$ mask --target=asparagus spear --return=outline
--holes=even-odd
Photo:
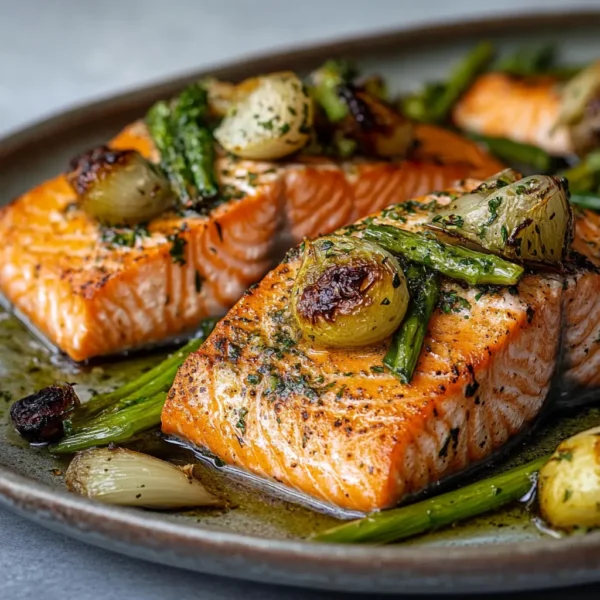
[[[179,367],[191,353],[198,349],[211,332],[217,321],[214,317],[201,321],[198,337],[191,340],[185,345],[153,368],[140,376],[110,393],[99,395],[94,397],[74,411],[71,421],[71,427],[75,430],[82,429],[86,422],[103,412],[114,408],[119,402],[123,402],[122,406],[126,406],[139,399],[151,396],[160,391],[168,389],[172,384],[176,372]]]
[[[102,446],[111,443],[124,443],[138,434],[159,425],[162,410],[167,394],[163,392],[142,400],[134,405],[112,414],[102,415],[88,422],[87,427],[79,432],[64,438],[60,442],[49,447],[50,452],[54,454],[65,454],[72,453],[95,446]]]
[[[475,79],[491,62],[494,52],[493,46],[488,42],[482,42],[471,51],[452,71],[447,81],[442,83],[436,82],[425,85],[420,92],[407,97],[401,101],[401,110],[407,117],[424,122],[441,122],[446,121],[453,106],[460,97],[469,87]]]
[[[444,84],[438,83],[429,83],[424,85],[420,92],[410,95],[402,99],[400,108],[402,113],[407,117],[416,121],[425,122],[432,120],[430,113],[431,107],[444,92]]]
[[[161,165],[168,176],[174,191],[182,202],[187,202],[190,198],[188,187],[192,179],[191,171],[183,154],[180,150],[171,122],[171,110],[166,102],[161,101],[155,104],[149,111],[146,117],[146,123],[150,134],[161,156]]]
[[[596,211],[600,211],[600,196],[596,195],[588,194],[575,194],[571,195],[569,199],[571,203],[582,208]]]
[[[174,189],[184,203],[197,198],[209,198],[215,196],[218,192],[216,177],[214,171],[214,151],[212,134],[206,125],[206,120],[208,113],[208,93],[201,84],[195,83],[187,87],[170,105],[160,101],[149,110],[146,120],[151,135],[161,154],[161,162],[172,183]]]
[[[410,383],[421,349],[427,329],[429,320],[436,306],[439,296],[440,285],[437,273],[419,265],[410,265],[405,272],[411,294],[411,302],[406,316],[400,327],[393,336],[392,343],[383,361],[386,366],[404,383]]]
[[[212,135],[208,129],[200,127],[195,123],[188,123],[181,129],[180,136],[184,152],[189,162],[195,186],[199,194],[202,198],[211,198],[217,195],[218,191],[218,186],[214,169],[214,165],[215,155]]]
[[[409,261],[427,266],[451,278],[464,281],[471,285],[489,284],[506,285],[513,285],[517,283],[524,271],[522,267],[496,256],[475,251],[458,246],[446,244],[434,238],[422,234],[405,231],[391,226],[383,226],[369,225],[364,232],[364,238],[380,245],[387,250],[393,253],[404,256]]]
[[[494,54],[493,46],[488,42],[482,42],[471,51],[453,70],[448,80],[445,84],[443,92],[436,98],[431,107],[430,114],[431,120],[435,122],[442,122],[447,118],[454,104],[469,87],[478,75],[488,66],[492,59]]]
[[[518,142],[504,138],[497,138],[479,135],[472,133],[468,135],[473,139],[484,144],[490,152],[502,160],[511,164],[526,165],[531,166],[536,172],[543,173],[551,171],[554,161],[552,157],[542,149],[532,145]]]
[[[205,125],[209,110],[208,105],[208,92],[202,84],[196,83],[190,85],[180,94],[175,103],[172,117],[173,127],[179,140],[182,151],[189,166],[194,184],[200,196],[206,198],[215,196],[218,192],[218,188],[214,171],[214,147],[212,135]]]
[[[589,153],[585,158],[576,165],[568,169],[561,172],[560,174],[568,179],[569,183],[569,188],[572,192],[577,193],[600,192],[600,149]]]
[[[523,497],[532,488],[534,474],[550,459],[549,455],[503,473],[444,494],[407,506],[371,514],[362,519],[346,523],[312,536],[313,541],[336,543],[359,543],[384,544],[413,536],[491,511]]]

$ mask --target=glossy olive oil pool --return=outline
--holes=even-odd
[[[159,362],[167,352],[127,358],[116,358],[91,366],[78,366],[59,355],[50,353],[10,314],[0,311],[0,410],[1,414],[0,441],[0,464],[57,488],[64,487],[64,475],[69,459],[52,457],[45,447],[31,447],[13,431],[8,417],[11,402],[60,380],[77,384],[77,391],[83,401],[96,393],[109,391],[139,375]],[[197,462],[196,473],[208,489],[224,500],[224,507],[175,512],[154,513],[167,520],[174,520],[194,526],[207,525],[259,536],[283,538],[304,538],[339,522],[334,516],[308,508],[300,496],[298,502],[291,502],[270,485],[264,485],[254,477],[244,477],[238,472],[219,466],[219,461],[198,458],[197,453],[176,443],[165,441],[158,431],[150,431],[130,443],[130,447],[182,464]],[[407,544],[428,544],[459,545],[515,541],[552,536],[536,520],[535,500],[512,505],[494,513],[403,542]],[[600,424],[600,410],[593,407],[575,411],[569,415],[547,421],[506,459],[478,473],[477,478],[517,465],[553,450],[559,441],[577,432]]]

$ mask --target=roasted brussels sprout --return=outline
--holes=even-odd
[[[240,100],[232,105],[227,115],[214,133],[215,137],[226,150],[240,157],[256,160],[273,160],[281,158],[299,150],[309,141],[313,119],[313,101],[307,94],[300,79],[293,72],[282,72],[252,79],[250,82],[240,84],[239,88],[246,91],[245,95],[239,92]]]
[[[428,227],[444,237],[446,241],[462,243],[491,252],[516,261],[545,264],[559,263],[564,259],[573,238],[573,216],[569,201],[566,180],[549,176],[535,175],[516,180],[513,172],[508,170],[485,182],[471,193],[459,197],[434,215]]]
[[[539,502],[542,516],[551,526],[561,529],[600,527],[600,426],[576,435],[564,441],[559,445],[551,458],[540,470],[538,484]]]
[[[19,400],[11,406],[10,415],[13,425],[19,434],[30,443],[43,443],[55,441],[64,435],[63,421],[80,403],[79,399],[71,385],[67,384],[57,384],[42,389],[37,392]]]
[[[579,154],[584,154],[600,145],[600,61],[597,61],[572,78],[565,86],[562,91],[562,97],[561,110],[557,122],[557,126],[568,126],[574,150]]]
[[[112,150],[106,146],[100,146],[74,159],[71,164],[72,171],[66,176],[78,195],[84,211],[104,224],[110,226],[123,225],[130,226],[146,222],[158,216],[173,205],[174,197],[169,182],[158,166],[154,165],[142,157],[138,152],[131,150]]]
[[[400,324],[406,312],[409,296],[405,277],[396,258],[375,244],[354,237],[326,236],[311,242],[305,241],[303,261],[296,278],[292,294],[292,310],[298,325],[303,334],[318,344],[335,347],[352,347],[368,345],[381,341],[392,334]]]

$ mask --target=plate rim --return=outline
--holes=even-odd
[[[103,505],[52,487],[0,464],[0,504],[43,525],[100,546],[155,562],[242,579],[265,581],[265,573],[269,573],[269,582],[327,589],[347,589],[345,582],[352,581],[353,591],[397,592],[398,581],[402,581],[405,593],[452,593],[468,591],[511,591],[597,581],[600,577],[600,531],[558,540],[545,540],[456,547],[424,547],[321,544],[303,540],[276,539],[237,533],[206,526],[191,526],[156,518],[151,512]],[[79,125],[154,101],[206,73],[235,78],[247,72],[271,69],[287,62],[309,63],[325,54],[355,54],[366,48],[373,51],[450,38],[457,35],[482,36],[502,32],[511,27],[519,31],[534,25],[544,28],[600,24],[600,9],[584,8],[569,11],[556,10],[451,20],[376,31],[364,35],[344,37],[333,42],[309,44],[254,55],[247,59],[232,60],[147,84],[88,102],[80,103],[8,133],[0,142],[0,164],[42,138],[73,129]],[[212,553],[212,561],[198,561],[198,551]],[[375,576],[366,574],[374,563],[379,567]]]

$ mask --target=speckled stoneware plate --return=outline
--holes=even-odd
[[[0,313],[0,367],[2,422],[0,429],[0,503],[48,527],[114,551],[193,570],[260,581],[351,591],[422,593],[456,593],[540,588],[600,580],[600,532],[557,540],[537,527],[527,510],[519,506],[396,546],[381,547],[319,545],[302,541],[305,536],[332,523],[333,518],[250,488],[246,482],[234,480],[215,467],[204,466],[203,481],[227,498],[227,509],[165,514],[108,507],[66,493],[62,476],[65,466],[51,458],[45,450],[29,450],[6,424],[10,400],[59,379],[78,382],[80,390],[102,390],[120,383],[158,360],[157,354],[79,368],[58,355],[52,355],[8,313]],[[444,76],[448,66],[478,39],[489,38],[505,49],[523,44],[557,40],[562,43],[565,61],[579,62],[600,56],[600,14],[569,13],[480,22],[466,22],[394,32],[256,59],[210,71],[221,77],[234,79],[283,68],[305,71],[330,56],[344,55],[357,59],[365,71],[378,71],[387,77],[395,91],[411,89],[421,81]],[[66,112],[15,134],[0,144],[0,194],[3,202],[62,170],[74,154],[112,136],[121,126],[142,115],[151,102],[173,93],[200,73]],[[550,449],[557,440],[587,426],[600,424],[600,411],[591,408],[546,424],[507,465]],[[166,446],[156,434],[141,441],[147,449],[162,454]]]

